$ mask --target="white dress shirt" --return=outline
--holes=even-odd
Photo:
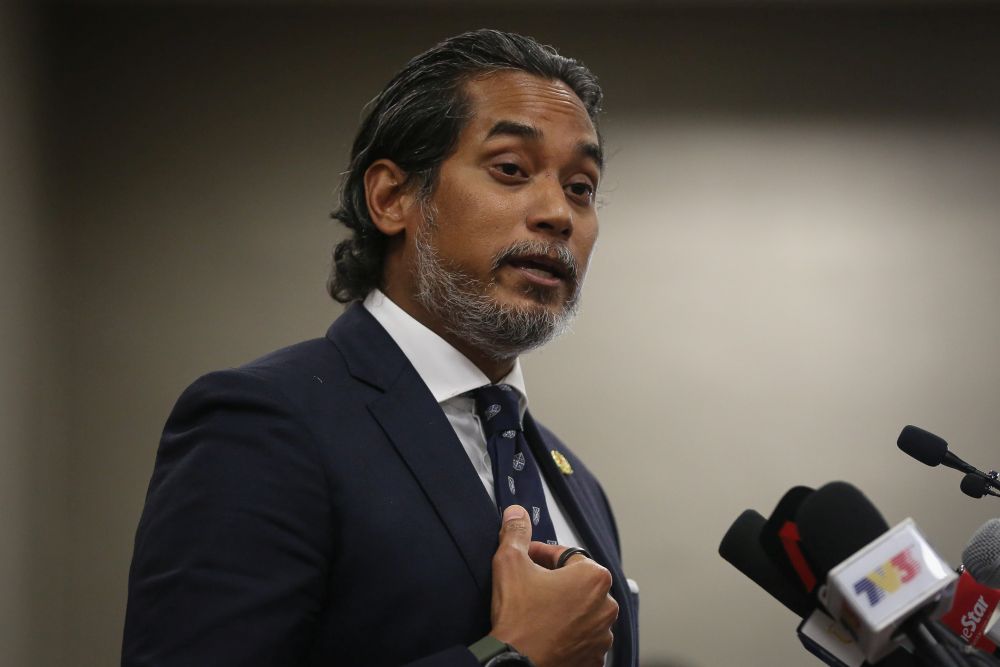
[[[475,401],[467,392],[491,383],[488,377],[466,357],[442,338],[409,315],[379,290],[372,290],[362,304],[383,327],[408,359],[443,410],[491,499],[496,502],[491,462],[482,425],[475,409]],[[559,545],[584,547],[543,476],[541,480],[546,502]],[[527,397],[520,362],[516,359],[513,368],[500,382],[510,385],[518,392],[520,414],[522,418],[527,408]]]

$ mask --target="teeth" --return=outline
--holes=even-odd
[[[545,265],[530,260],[518,261],[516,260],[511,262],[512,265],[517,267],[541,278],[550,279],[554,278],[561,279],[560,274],[553,269],[551,269]]]
[[[522,268],[528,272],[539,277],[549,279],[555,277],[553,273],[534,266],[523,266]]]

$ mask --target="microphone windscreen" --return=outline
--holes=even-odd
[[[948,446],[945,440],[934,434],[912,425],[907,425],[902,430],[897,440],[897,446],[908,455],[929,466],[937,466],[943,462],[948,452]]]
[[[972,473],[968,473],[963,478],[961,484],[961,489],[964,494],[974,498],[981,498],[988,493],[989,485],[987,480],[978,474]]]
[[[824,580],[831,569],[845,560],[888,530],[889,526],[875,506],[855,487],[845,482],[831,482],[820,488],[803,501],[796,517],[803,550],[815,568],[815,574],[820,581]]]
[[[993,519],[983,524],[975,533],[962,553],[962,561],[968,571],[978,583],[993,588],[1000,589],[1000,519]]]
[[[766,522],[763,516],[754,510],[748,508],[736,519],[723,538],[719,548],[719,553],[724,559],[799,617],[809,616],[815,606],[810,597],[794,582],[785,577],[783,571],[770,560],[760,545],[760,533]]]
[[[795,565],[790,559],[784,542],[783,533],[790,528],[796,530],[789,523],[794,524],[796,514],[804,499],[813,493],[814,489],[803,486],[795,486],[783,495],[761,529],[759,542],[765,554],[776,567],[781,570],[788,579],[801,582],[806,592],[811,592],[816,582],[810,579],[804,580],[802,574],[795,569]],[[796,531],[794,539],[799,539]]]

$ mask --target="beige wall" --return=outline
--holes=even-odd
[[[864,488],[892,522],[912,514],[947,558],[955,562],[970,533],[998,509],[959,494],[959,476],[910,462],[893,447],[900,426],[913,421],[946,436],[963,456],[984,466],[1000,465],[991,436],[1000,428],[1000,316],[996,307],[1000,276],[1000,89],[995,77],[997,12],[985,10],[741,9],[573,12],[563,8],[503,16],[439,10],[385,18],[385,12],[325,9],[59,10],[47,22],[46,200],[56,211],[49,227],[15,222],[1,258],[14,307],[4,329],[4,406],[15,406],[2,487],[15,547],[1,565],[19,587],[0,613],[15,620],[22,653],[45,645],[34,664],[55,665],[61,651],[78,665],[108,665],[117,660],[131,543],[162,422],[182,387],[206,370],[240,363],[285,343],[320,335],[338,310],[323,294],[329,247],[341,233],[326,217],[361,107],[404,59],[446,35],[482,24],[519,29],[581,57],[602,77],[608,95],[606,133],[611,156],[603,197],[602,235],[576,332],[526,360],[533,410],[580,452],[603,480],[618,512],[628,572],[642,585],[644,662],[703,666],[814,665],[794,640],[794,618],[715,555],[728,523],[747,506],[767,513],[786,488],[844,478]],[[45,368],[50,400],[43,410],[17,390]],[[21,605],[53,612],[53,623],[16,615]],[[37,423],[59,447],[35,450]],[[20,126],[4,126],[0,138],[20,137]]]
[[[20,3],[0,4],[0,149],[0,382],[0,665],[63,665],[67,579],[65,554],[71,547],[65,536],[68,517],[66,501],[68,444],[64,437],[67,424],[63,408],[67,387],[74,382],[64,366],[63,348],[59,345],[54,294],[56,264],[51,227],[46,222],[40,143],[43,135],[38,120],[41,109],[36,15]]]

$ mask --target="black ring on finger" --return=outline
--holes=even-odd
[[[554,569],[559,569],[565,565],[569,558],[575,555],[581,555],[589,559],[593,559],[590,553],[584,549],[576,547],[569,547],[560,556],[557,561],[556,568]]]

